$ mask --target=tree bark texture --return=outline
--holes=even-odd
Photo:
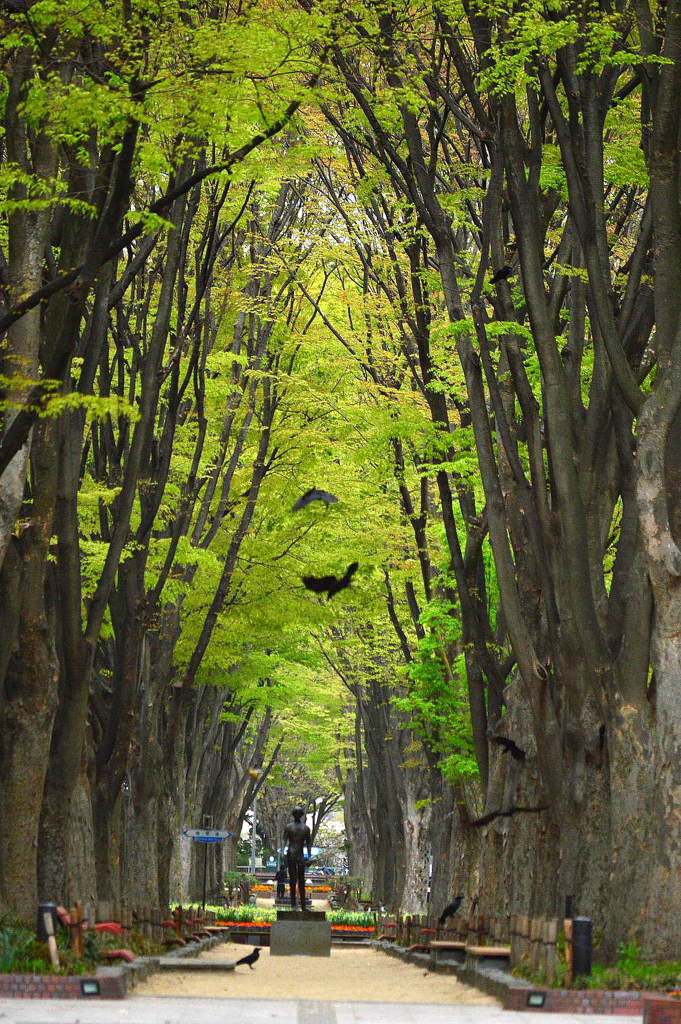
[[[516,667],[513,684],[498,694],[489,728],[516,736],[526,758],[516,760],[490,743],[484,714],[474,721],[485,813],[526,805],[542,811],[499,816],[484,826],[480,865],[481,905],[535,915],[561,915],[568,895],[607,932],[609,949],[641,928],[655,953],[670,953],[679,915],[675,816],[678,812],[679,735],[674,694],[679,676],[678,445],[670,439],[679,409],[679,272],[681,248],[679,193],[678,113],[680,13],[676,2],[666,12],[653,38],[639,10],[642,45],[670,59],[639,83],[650,122],[642,136],[651,188],[631,187],[640,204],[632,221],[616,219],[630,256],[615,299],[611,260],[612,193],[605,174],[605,120],[625,69],[593,67],[583,60],[596,11],[582,17],[575,40],[536,60],[537,86],[528,89],[521,105],[514,91],[484,92],[477,76],[490,63],[490,44],[515,46],[513,25],[484,11],[470,17],[465,41],[443,11],[436,11],[432,49],[405,40],[396,11],[376,14],[377,47],[358,29],[355,51],[334,50],[334,59],[364,119],[362,127],[349,126],[330,104],[326,116],[344,140],[350,166],[362,175],[373,159],[390,181],[396,203],[407,203],[429,237],[466,391],[443,401],[443,387],[429,388],[429,324],[410,324],[434,421],[451,425],[453,407],[470,422],[484,494],[484,520],[496,571],[504,634]],[[468,649],[490,690],[500,667],[490,655],[491,634],[476,608],[459,545],[459,512],[452,500],[451,477],[440,467],[437,479]],[[459,172],[451,153],[459,147],[488,174],[485,197],[469,223],[455,222],[456,188],[444,184]],[[565,176],[565,213],[554,219],[563,197],[542,185],[540,175],[547,130],[558,145]],[[395,103],[402,123],[383,121],[378,94],[384,89],[422,88],[423,106]],[[656,377],[650,398],[642,394],[654,319]],[[554,245],[557,258],[579,269],[587,287],[550,268]],[[628,916],[614,910],[616,879],[629,882]],[[642,924],[652,902],[670,925],[656,933]],[[460,270],[473,249],[480,253],[480,267],[472,285]],[[443,60],[460,85],[456,100],[442,81]],[[538,370],[538,388],[528,381],[528,343]],[[559,346],[562,306],[570,310],[570,328]],[[485,273],[507,262],[507,271],[485,288]],[[462,830],[477,829],[470,808],[463,808]],[[411,77],[410,61],[418,53],[422,86]],[[612,574],[607,546],[613,526],[615,558]],[[492,332],[495,320],[507,321],[507,337]],[[437,115],[443,104],[451,120],[451,130]],[[396,296],[406,290],[396,273]],[[367,220],[380,216],[367,204]],[[652,860],[652,872],[635,871]]]

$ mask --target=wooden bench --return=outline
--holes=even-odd
[[[235,968],[235,961],[219,961],[215,960],[205,961],[200,960],[195,957],[176,957],[172,958],[160,958],[158,962],[158,967],[166,971],[198,972],[209,973],[213,971],[233,971]]]
[[[510,965],[510,959],[511,953],[510,946],[487,946],[465,945],[465,961],[467,965],[474,966],[482,961],[491,967],[497,967],[501,969],[508,969]]]
[[[430,948],[430,941],[429,936],[437,936],[439,931],[435,928],[432,928],[421,926],[417,929],[420,933],[420,940],[407,948],[407,952],[429,952]]]
[[[462,941],[446,940],[433,940],[427,945],[432,954],[434,964],[438,963],[442,954],[450,953],[454,954],[453,959],[458,963],[463,964],[465,959],[466,943]]]
[[[137,959],[137,955],[130,950],[125,948],[121,948],[112,950],[111,949],[105,950],[100,953],[100,958],[108,960],[122,959],[124,961],[130,963]]]
[[[389,921],[381,923],[381,927],[386,930],[377,936],[377,941],[383,941],[393,942],[397,939],[394,931],[397,927],[396,922]],[[388,934],[387,930],[393,930],[393,934]]]

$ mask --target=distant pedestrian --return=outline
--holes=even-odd
[[[282,899],[285,897],[285,887],[288,876],[288,872],[286,866],[282,863],[276,873],[275,878],[277,884],[276,889],[276,899]]]

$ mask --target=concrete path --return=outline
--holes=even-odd
[[[172,998],[139,997],[134,995],[120,1001],[0,999],[0,1024],[317,1024],[613,1024],[617,1021],[641,1024],[641,1017],[614,1017],[606,1015],[547,1014],[536,1012],[511,1012],[489,1005],[326,1002],[309,1000]]]

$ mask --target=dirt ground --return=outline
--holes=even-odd
[[[335,1001],[447,1003],[460,1003],[498,1005],[497,1001],[477,990],[459,983],[455,976],[430,972],[421,967],[405,963],[372,948],[350,948],[334,945],[330,957],[271,957],[269,948],[263,948],[254,969],[244,965],[223,973],[158,972],[135,989],[135,996],[207,996],[241,998],[305,999]],[[202,960],[234,961],[251,952],[252,946],[225,942],[200,955]]]

